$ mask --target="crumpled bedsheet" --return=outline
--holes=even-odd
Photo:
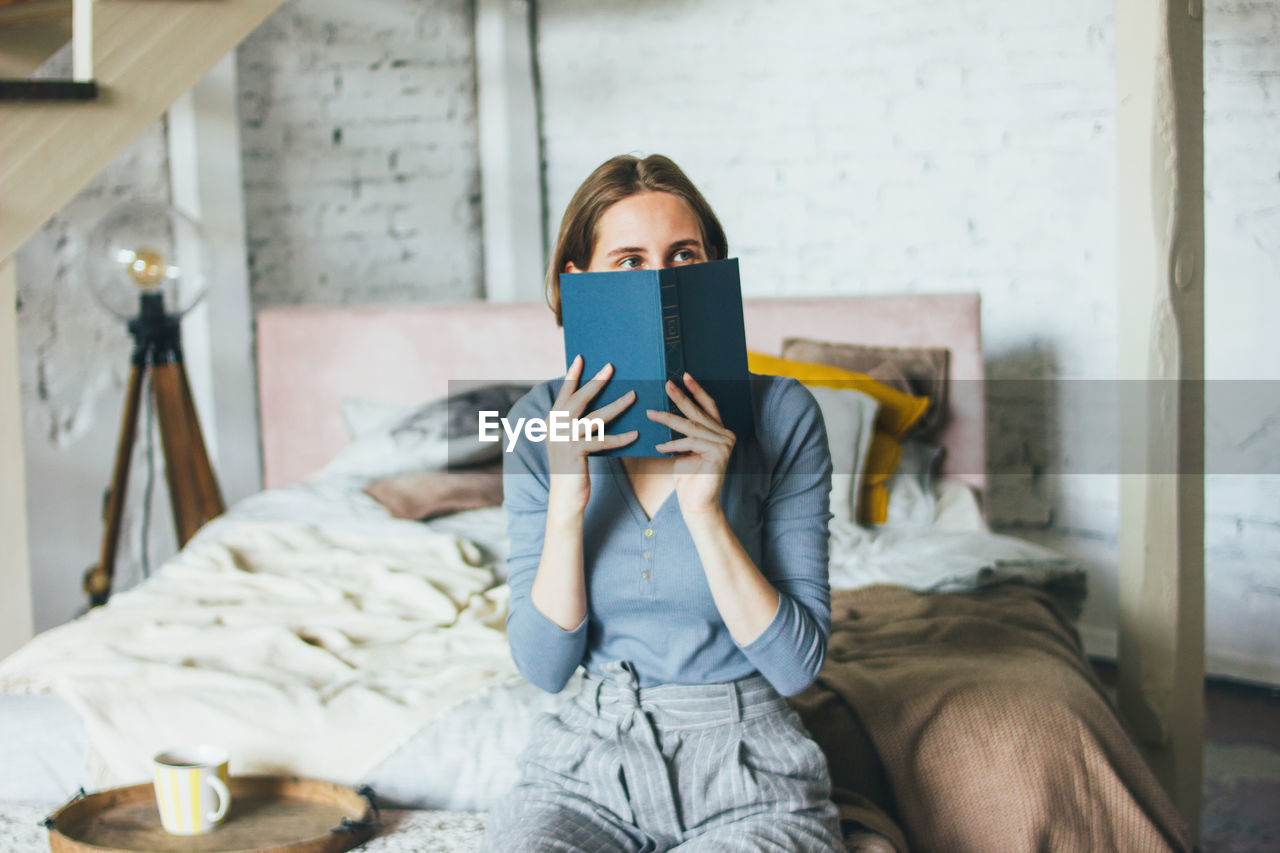
[[[814,685],[789,700],[828,757],[835,801],[843,817],[871,830],[899,851],[1025,851],[1029,850],[1190,851],[1187,829],[1127,733],[1083,652],[1077,631],[1046,589],[1012,581],[965,592],[923,592],[886,584],[832,592],[832,630],[828,658]]]

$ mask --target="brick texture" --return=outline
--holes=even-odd
[[[454,0],[389,0],[356,4],[332,0],[289,0],[238,48],[243,166],[251,284],[255,308],[288,303],[338,304],[478,298],[481,294],[480,215],[471,3]]]

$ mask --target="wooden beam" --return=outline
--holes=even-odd
[[[280,5],[283,0],[223,0],[219,2],[159,3],[148,0],[115,0],[97,5],[94,11],[94,74],[101,90],[99,99],[86,103],[0,103],[0,260],[7,258],[165,110]]]
[[[545,238],[541,149],[532,34],[534,24],[529,0],[477,0],[475,30],[479,151],[482,189],[485,296],[492,302],[535,301],[542,300],[541,273],[544,264]]]
[[[73,39],[72,43],[73,63],[73,79],[82,82],[92,81],[94,77],[94,44],[93,17],[94,0],[73,0]]]
[[[1119,375],[1122,381],[1119,547],[1119,707],[1154,770],[1187,823],[1193,839],[1199,837],[1204,713],[1204,329],[1203,42],[1200,1],[1120,0],[1116,6],[1118,135]]]
[[[16,300],[16,265],[13,258],[0,259],[0,541],[3,545],[3,557],[0,561],[0,658],[5,657],[29,639],[33,632],[33,615],[27,539],[26,484],[21,400]]]

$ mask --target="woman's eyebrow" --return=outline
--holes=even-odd
[[[669,251],[681,248],[702,248],[702,241],[699,239],[691,238],[688,238],[671,243],[668,251]]]
[[[644,254],[645,249],[641,247],[620,247],[612,250],[607,253],[606,257],[612,257],[617,255],[630,254]]]
[[[702,248],[702,240],[695,238],[686,238],[674,242],[669,246],[668,251],[672,251],[681,248]],[[644,254],[646,250],[642,247],[619,247],[611,250],[606,254],[606,257],[612,257],[621,255],[638,254]]]

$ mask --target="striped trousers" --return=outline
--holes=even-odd
[[[837,812],[831,800],[827,759],[786,700],[759,674],[735,682],[703,685],[666,684],[640,689],[630,661],[606,663],[604,678],[588,672],[583,691],[567,699],[558,714],[543,713],[535,721],[529,744],[519,758],[520,782],[489,810],[482,853],[533,851],[604,853],[608,851],[703,853],[710,851],[843,851]]]

